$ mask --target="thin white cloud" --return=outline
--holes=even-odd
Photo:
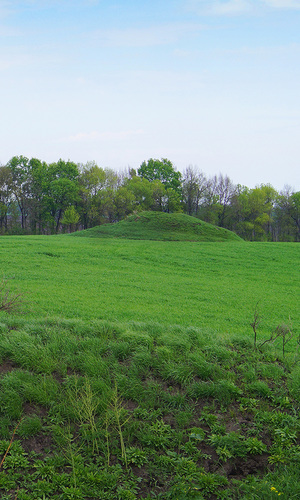
[[[222,1],[214,2],[212,2],[211,9],[211,13],[218,15],[232,15],[244,13],[249,12],[251,9],[251,3],[246,0],[227,0],[226,2]]]
[[[300,0],[187,0],[187,5],[189,9],[193,10],[199,14],[205,14],[221,16],[239,15],[256,12],[267,7],[273,9],[300,10]]]
[[[8,50],[0,52],[0,71],[11,69],[18,69],[26,68],[26,75],[28,75],[27,71],[29,67],[34,69],[52,66],[56,66],[59,64],[64,63],[65,60],[62,55],[52,54],[48,54],[44,52],[39,52],[35,53],[27,47],[23,45],[20,45]],[[0,37],[1,40],[1,34]]]
[[[294,43],[282,45],[264,45],[255,47],[247,46],[238,47],[231,49],[216,49],[215,54],[232,55],[258,56],[271,57],[275,57],[280,55],[285,56],[283,55],[293,54],[297,57],[299,57],[300,51],[300,44]]]
[[[190,10],[195,10],[198,14],[219,15],[217,16],[228,15],[233,15],[244,14],[250,12],[253,8],[253,3],[249,0],[187,0],[187,5]]]
[[[6,54],[6,55],[2,57],[0,53],[0,71],[4,71],[10,68],[17,68],[26,67],[30,64],[31,60],[30,56],[20,52],[21,53],[15,54],[17,53]]]
[[[97,6],[100,0],[0,0],[0,19],[14,13],[30,9],[31,10],[41,10],[49,8],[53,8],[68,9],[66,8],[74,9],[75,6],[90,7]]]
[[[23,32],[18,28],[11,27],[2,25],[0,25],[0,37],[4,38],[5,37],[13,37],[22,36],[23,34]]]
[[[112,131],[102,132],[95,131],[89,132],[80,132],[74,135],[70,136],[63,140],[63,142],[76,142],[99,141],[113,141],[126,139],[133,136],[143,135],[143,130],[124,130],[126,131],[110,132]]]
[[[279,9],[287,9],[300,10],[300,0],[263,0],[264,3],[268,6],[272,8]]]
[[[99,41],[102,46],[109,47],[140,47],[164,45],[173,43],[185,35],[205,29],[205,27],[199,24],[194,23],[178,23],[176,24],[172,24],[139,28],[100,30],[93,33],[93,39]]]
[[[13,10],[12,7],[13,7],[11,2],[9,1],[2,1],[0,0],[0,19],[2,19],[6,17],[10,14],[11,14]]]

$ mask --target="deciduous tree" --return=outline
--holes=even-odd
[[[205,191],[207,186],[207,180],[204,174],[196,168],[190,165],[190,166],[186,168],[183,178],[182,187],[182,196],[185,212],[189,215],[195,215],[197,216],[200,203],[204,196]]]
[[[151,182],[157,180],[158,180],[164,185],[166,189],[171,188],[180,194],[181,192],[181,180],[182,176],[180,172],[176,171],[171,161],[163,157],[161,160],[151,158],[147,162],[145,161],[143,162],[138,170],[138,175],[146,179]]]

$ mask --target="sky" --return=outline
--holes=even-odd
[[[181,173],[191,164],[209,176],[227,174],[234,183],[252,187],[267,183],[280,190],[287,186],[300,191],[300,0],[0,0],[0,164],[4,165],[14,155],[38,158],[49,163],[62,159],[84,164],[90,161],[118,171],[139,167],[143,161],[152,158],[168,158]]]

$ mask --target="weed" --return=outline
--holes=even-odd
[[[191,440],[195,442],[200,442],[204,440],[205,438],[205,431],[201,428],[197,428],[195,427],[190,429],[189,438]]]
[[[245,444],[247,452],[251,454],[258,455],[259,455],[267,451],[267,446],[261,441],[255,437],[250,438],[246,439]]]
[[[57,426],[55,430],[56,430],[56,438],[57,442],[61,445],[62,450],[67,462],[71,467],[72,475],[72,487],[77,488],[77,464],[81,464],[83,460],[81,454],[82,446],[78,446],[76,442],[76,438],[72,432],[70,425],[63,429]]]
[[[174,483],[175,483],[171,489],[170,494],[166,497],[173,500],[177,499],[184,500],[184,499],[189,500],[195,498],[204,498],[209,495],[210,496],[218,491],[228,485],[228,481],[223,476],[216,474],[206,473],[203,471],[196,474],[188,475],[184,478],[175,476]]]
[[[29,462],[27,458],[27,455],[21,445],[20,442],[16,441],[13,442],[14,437],[17,427],[16,427],[10,442],[6,441],[0,441],[0,454],[4,454],[0,464],[0,468],[7,469],[14,469],[25,468],[29,466]]]
[[[61,495],[62,500],[84,500],[83,494],[80,488],[77,488],[76,486],[74,487],[62,487],[62,497]]]
[[[275,446],[270,449],[270,454],[268,460],[270,464],[286,464],[290,462],[290,457],[288,452],[287,454],[286,449],[285,449],[281,446]]]
[[[99,405],[99,398],[97,398],[93,392],[89,381],[87,377],[85,377],[82,387],[79,387],[77,378],[74,378],[74,385],[72,389],[67,389],[67,396],[71,405],[75,412],[76,416],[80,423],[83,434],[87,441],[92,440],[92,449],[93,455],[95,452],[99,453],[97,434],[96,416]]]
[[[35,467],[36,472],[34,473],[35,477],[48,480],[52,480],[55,474],[55,466],[51,463],[49,459],[47,461],[47,458],[44,462],[44,460],[36,460],[34,464],[34,469]]]
[[[241,411],[248,411],[255,412],[256,409],[259,403],[260,402],[256,399],[254,398],[245,398],[245,397],[240,399],[240,405],[239,407]]]
[[[148,446],[152,446],[157,449],[165,449],[171,445],[171,441],[173,436],[173,431],[170,425],[166,424],[163,420],[157,420],[151,424],[148,432],[141,436],[142,441]]]
[[[138,467],[141,467],[148,462],[148,458],[146,452],[145,452],[139,448],[135,447],[128,447],[130,448],[126,448],[126,453],[127,463],[130,464],[134,465]]]
[[[281,428],[276,428],[274,429],[275,441],[277,443],[284,446],[289,446],[295,443],[297,438],[297,431],[293,430],[286,426],[287,427]]]
[[[230,433],[222,436],[213,434],[209,439],[211,445],[216,448],[216,451],[222,461],[225,461],[230,458],[235,457],[244,457],[247,453],[254,454],[261,454],[267,450],[267,447],[259,440],[255,437],[246,439],[241,435],[234,432]]]
[[[117,386],[116,386],[112,393],[110,402],[106,412],[105,423],[106,435],[108,462],[109,464],[109,429],[112,428],[116,430],[118,434],[120,443],[121,451],[121,456],[127,469],[127,461],[126,448],[124,443],[123,430],[124,426],[128,423],[131,417],[128,414],[123,405],[123,401],[119,395]]]

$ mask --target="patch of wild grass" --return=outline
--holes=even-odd
[[[5,374],[0,380],[1,387],[5,390],[12,390],[22,398],[23,403],[34,403],[47,406],[59,395],[60,389],[59,384],[55,381],[51,375],[41,374],[37,374],[26,370],[16,369]]]
[[[10,329],[5,319],[0,336],[0,459],[5,467],[0,468],[0,498],[35,500],[43,497],[58,500],[74,498],[100,500],[151,498],[155,499],[196,498],[258,498],[261,490],[269,498],[274,498],[275,490],[291,496],[298,492],[299,481],[294,474],[300,462],[299,379],[299,361],[296,350],[292,359],[280,356],[280,350],[266,344],[260,351],[247,341],[237,341],[228,334],[215,337],[196,328],[170,327],[156,324],[97,321],[86,323],[81,319],[48,318],[15,323],[15,329]],[[294,485],[284,478],[283,469],[294,478]],[[238,481],[233,478],[238,467],[240,471]],[[216,475],[205,471],[209,469],[222,472]],[[254,464],[260,461],[259,473]]]
[[[20,424],[17,431],[17,436],[22,437],[20,438],[25,438],[37,435],[41,430],[42,428],[42,422],[40,417],[36,415],[35,415],[24,417]]]
[[[299,365],[295,367],[294,367],[291,372],[289,376],[288,382],[288,386],[293,397],[299,404],[300,402],[300,369]]]

